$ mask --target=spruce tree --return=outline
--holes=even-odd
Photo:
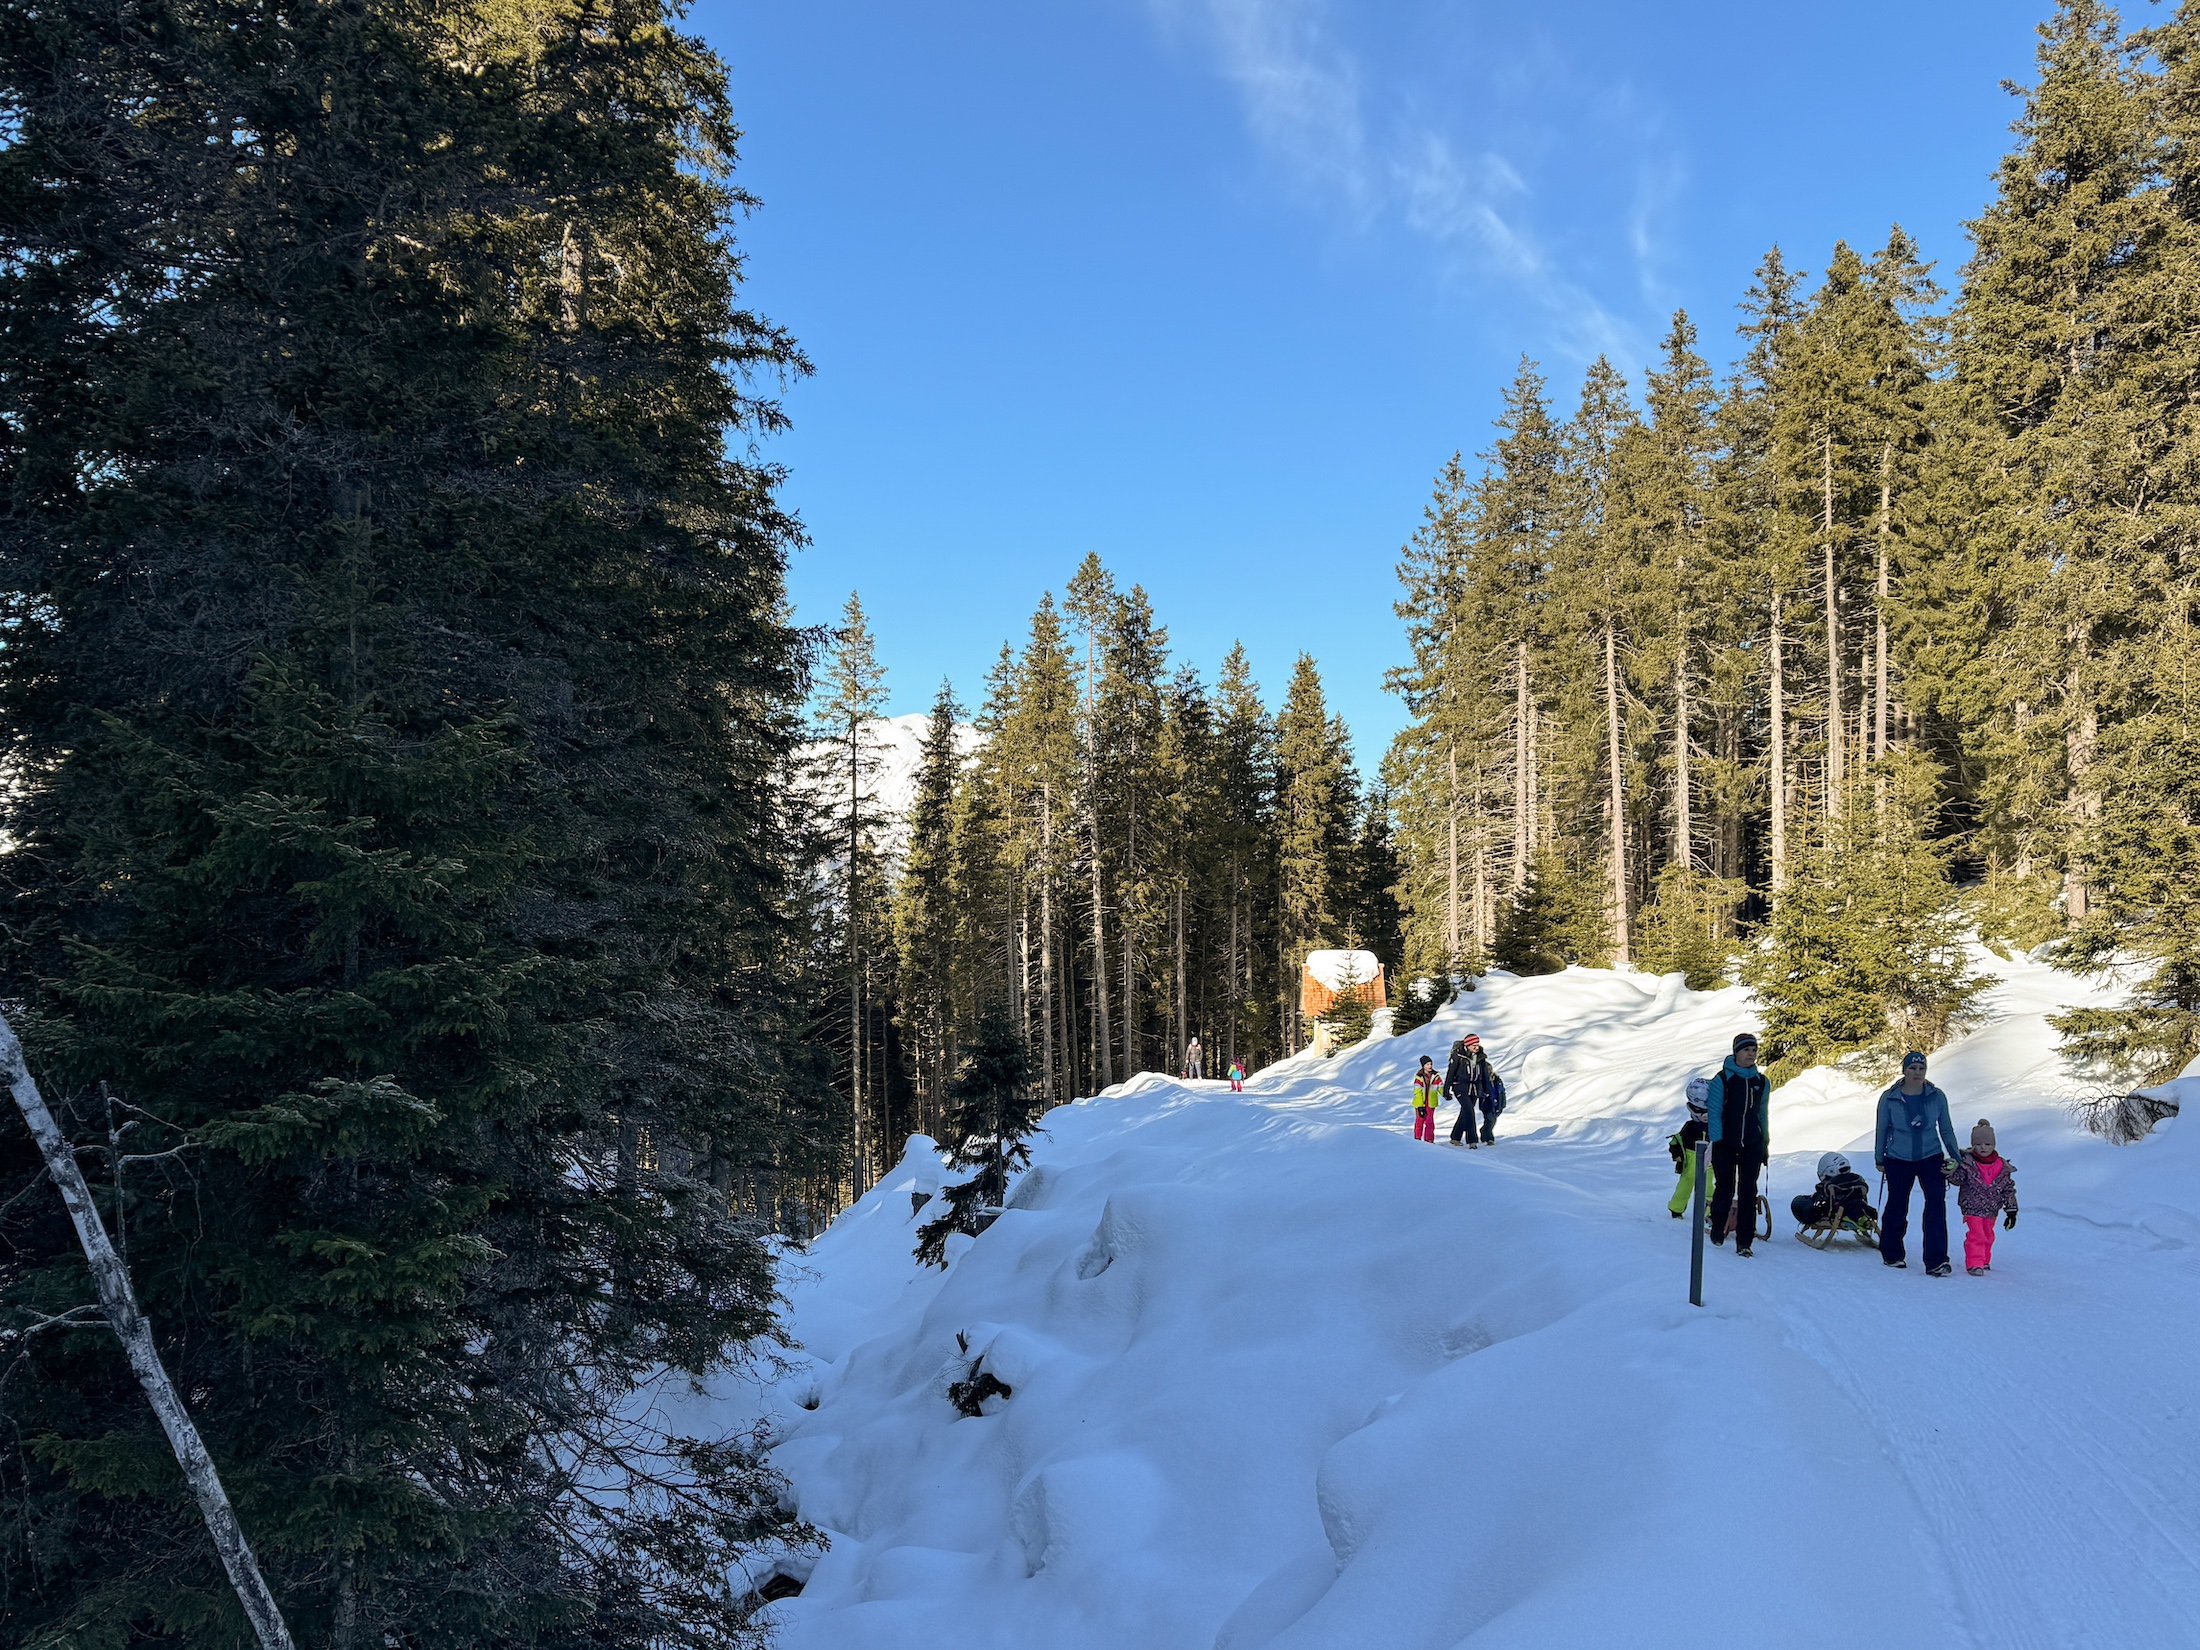
[[[1338,933],[1338,906],[1348,890],[1339,883],[1340,844],[1349,840],[1351,811],[1346,794],[1346,769],[1335,726],[1327,712],[1319,674],[1311,655],[1300,654],[1276,731],[1278,904],[1285,989],[1290,993],[1286,1021],[1292,1041],[1286,1053],[1297,1047],[1297,988],[1307,952],[1327,945]]]
[[[1012,1174],[1030,1162],[1029,1137],[1047,1106],[1033,1088],[1030,1055],[1006,1009],[993,1005],[979,1016],[966,1058],[952,1086],[946,1147],[953,1168],[976,1171],[966,1180],[944,1187],[941,1196],[947,1207],[919,1228],[915,1256],[926,1265],[946,1266],[945,1242],[952,1233],[976,1234],[1005,1199]]]
[[[1275,725],[1265,709],[1242,644],[1232,644],[1217,682],[1216,751],[1207,793],[1217,824],[1214,850],[1225,908],[1220,941],[1225,1019],[1221,1055],[1224,1062],[1242,1057],[1254,1068],[1264,1047],[1287,1052],[1268,1037],[1269,1012],[1297,977],[1286,971],[1279,982],[1271,917],[1277,910],[1278,861],[1271,848],[1276,823],[1278,762]]]
[[[869,1030],[879,1004],[874,987],[885,882],[878,833],[885,823],[875,791],[881,764],[878,723],[886,703],[885,676],[858,592],[851,592],[831,641],[820,680],[815,732],[816,788],[820,793],[837,862],[847,1010],[846,1092],[849,1098],[849,1142],[852,1194],[859,1196],[885,1164],[882,1154],[883,1115],[872,1097],[884,1074],[883,1056]]]
[[[769,1174],[812,1079],[792,1042],[790,847],[772,789],[786,776],[803,657],[782,615],[782,558],[798,535],[745,442],[779,421],[744,375],[804,368],[786,336],[736,307],[731,125],[721,66],[656,3],[491,8],[212,5],[165,11],[0,6],[0,92],[11,114],[0,178],[0,480],[9,495],[0,545],[12,622],[0,676],[10,753],[11,920],[0,959],[37,1073],[83,1136],[121,1122],[154,1154],[102,1188],[147,1312],[299,1639],[352,1647],[728,1643],[748,1631],[726,1558],[751,1542],[800,1535],[751,1442],[635,1431],[651,1383],[707,1373],[774,1332],[771,1261],[736,1194]],[[9,1372],[0,1615],[24,1641],[241,1645],[247,1633],[135,1383],[102,1335],[40,1335]],[[0,1133],[9,1307],[75,1299],[82,1265],[20,1135]]]
[[[1365,1041],[1372,1033],[1373,1020],[1370,1000],[1372,975],[1365,975],[1349,954],[1335,989],[1335,1000],[1322,1018],[1328,1030],[1332,1054]],[[1348,946],[1355,936],[1347,935]]]
[[[2015,127],[2019,143],[1999,168],[1997,197],[1971,226],[1976,251],[1966,270],[1956,356],[1959,374],[1998,424],[1997,465],[2007,478],[1996,528],[2007,539],[2013,622],[1994,637],[1990,654],[2001,690],[1994,767],[1984,799],[2022,860],[2061,870],[2066,922],[2083,929],[2099,903],[2092,866],[2111,776],[2101,768],[2104,727],[2119,720],[2131,666],[2176,569],[2178,539],[2162,493],[2187,385],[2159,372],[2167,359],[2161,346],[2190,304],[2154,278],[2163,254],[2162,192],[2150,187],[2150,111],[2143,87],[2124,58],[2114,13],[2096,0],[2066,0],[2040,29],[2039,74]]]
[[[1935,1049],[1963,1027],[1978,995],[1993,982],[1971,969],[1956,894],[1946,874],[1947,846],[1931,834],[1940,782],[1927,757],[1900,752],[1883,763],[1889,793],[1884,813],[1857,809],[1842,821],[1838,834],[1799,855],[1795,875],[1769,926],[1768,945],[1749,954],[1743,973],[1767,1009],[1765,1032],[1770,1063],[1783,1074],[1862,1052],[1882,1062],[1908,1048]]]
[[[955,793],[962,765],[958,743],[960,710],[950,684],[943,680],[935,699],[922,743],[916,789],[906,820],[907,837],[892,904],[892,922],[897,951],[900,1022],[917,1070],[921,1099],[918,1129],[929,1133],[941,1127],[954,1026],[952,959],[956,916],[951,889]]]

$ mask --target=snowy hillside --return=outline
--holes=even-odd
[[[1662,1207],[1673,1182],[1663,1145],[1687,1074],[1711,1068],[1753,1016],[1747,995],[1604,971],[1490,981],[1425,1029],[1263,1072],[1243,1093],[1149,1076],[1055,1114],[1007,1213],[939,1274],[914,1266],[912,1196],[938,1186],[936,1159],[919,1148],[819,1241],[791,1278],[798,1368],[767,1394],[802,1514],[833,1536],[801,1595],[773,1606],[787,1649],[1416,1650],[1478,1646],[2146,1647],[2200,1644],[2200,1378],[2192,1316],[2200,1295],[2200,1123],[2170,1120],[2143,1144],[2117,1149],[2072,1129],[2043,1012],[2094,995],[2067,975],[1996,959],[1995,1020],[1934,1060],[1961,1129],[1990,1116],[2015,1168],[2024,1211],[1985,1278],[1888,1271],[1868,1252],[1803,1248],[1785,1209],[1821,1149],[1849,1148],[1868,1170],[1871,1094],[1822,1071],[1778,1091],[1772,1113],[1774,1236],[1749,1260],[1708,1250],[1707,1308],[1688,1306],[1686,1226]],[[1408,1072],[1471,1028],[1489,1045],[1514,1097],[1494,1148],[1473,1153],[1409,1139]],[[965,1420],[944,1394],[980,1358],[1013,1392]],[[728,1420],[756,1406],[746,1390],[724,1396]]]

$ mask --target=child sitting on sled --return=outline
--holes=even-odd
[[[1794,1197],[1790,1211],[1799,1225],[1807,1228],[1821,1224],[1837,1210],[1843,1222],[1859,1223],[1875,1213],[1870,1208],[1868,1182],[1854,1171],[1846,1157],[1838,1152],[1826,1152],[1819,1158],[1817,1183],[1812,1193]]]
[[[1678,1179],[1676,1187],[1668,1203],[1669,1214],[1676,1219],[1683,1217],[1694,1190],[1691,1150],[1707,1137],[1709,1079],[1697,1075],[1689,1080],[1686,1090],[1688,1117],[1679,1130],[1669,1137],[1668,1146]]]

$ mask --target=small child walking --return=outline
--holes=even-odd
[[[1669,1137],[1668,1146],[1678,1179],[1675,1190],[1668,1202],[1669,1214],[1676,1219],[1683,1218],[1694,1190],[1694,1176],[1690,1173],[1692,1148],[1704,1140],[1708,1129],[1708,1078],[1697,1075],[1689,1080],[1686,1091],[1687,1118],[1679,1130]]]
[[[1945,1165],[1945,1178],[1958,1191],[1958,1205],[1966,1223],[1965,1256],[1967,1275],[1980,1276],[1990,1271],[1996,1213],[2003,1217],[2004,1229],[2014,1229],[2019,1208],[2013,1182],[2013,1165],[1998,1154],[1995,1132],[1988,1120],[1982,1119],[1972,1128],[1971,1146]]]
[[[1431,1057],[1424,1055],[1413,1078],[1414,1139],[1435,1142],[1435,1115],[1442,1091],[1442,1076],[1435,1068]]]
[[[1241,1092],[1246,1076],[1246,1072],[1242,1059],[1233,1058],[1228,1071],[1231,1093]]]

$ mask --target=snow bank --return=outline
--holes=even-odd
[[[2200,1385],[2189,1343],[2200,1199],[2189,1123],[2123,1149],[2075,1132],[2062,1110],[2045,1012],[2090,997],[2082,984],[2020,960],[1992,997],[1993,1021],[1934,1060],[1962,1124],[1991,1115],[2016,1169],[2025,1212],[1988,1278],[1939,1280],[1792,1243],[1784,1204],[1826,1146],[1870,1149],[1871,1088],[1815,1071],[1774,1096],[1771,1189],[1779,1233],[1749,1262],[1712,1250],[1705,1310],[1686,1305],[1686,1229],[1662,1208],[1673,1179],[1663,1148],[1688,1074],[1713,1068],[1755,1012],[1747,993],[1598,970],[1519,980],[1501,975],[1404,1037],[1269,1068],[1242,1093],[1149,1075],[1057,1112],[999,1222],[930,1273],[908,1255],[940,1169],[925,1141],[813,1246],[788,1281],[803,1356],[766,1395],[802,1513],[833,1536],[802,1594],[772,1607],[788,1650],[921,1646],[1325,1650],[1370,1647],[1766,1644],[2129,1646],[2195,1643],[2200,1533],[2189,1481]],[[1513,1095],[1496,1148],[1474,1153],[1408,1139],[1411,1070],[1471,1029],[1483,1036]],[[980,1361],[1012,1390],[964,1419],[944,1395]],[[727,1393],[727,1418],[754,1412],[754,1392]]]

